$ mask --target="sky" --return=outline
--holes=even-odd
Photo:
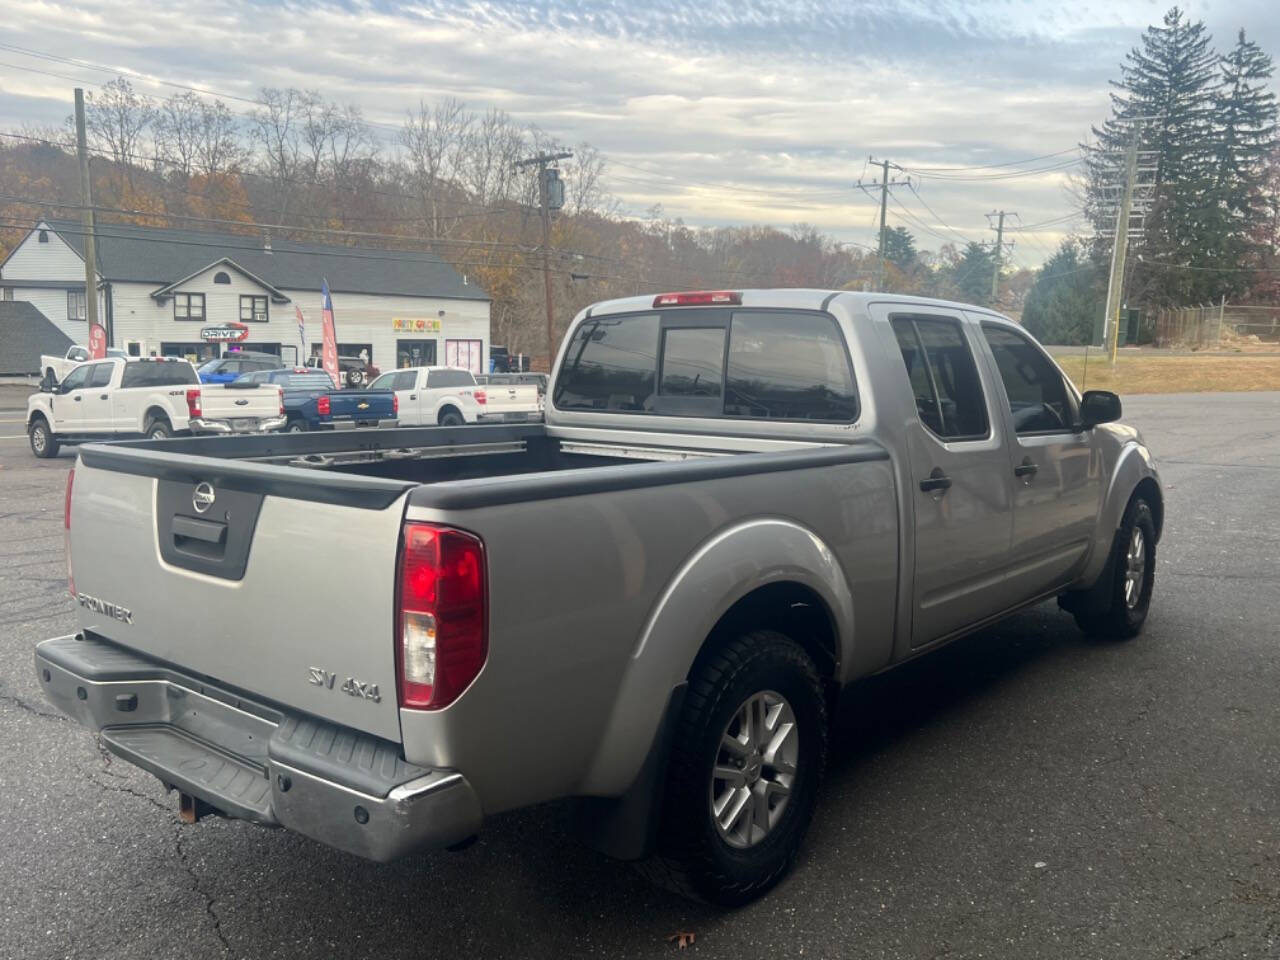
[[[607,186],[626,212],[639,216],[658,203],[666,216],[697,225],[809,223],[849,243],[874,244],[879,197],[855,185],[877,178],[867,157],[886,158],[905,168],[888,208],[888,224],[910,228],[922,248],[993,238],[986,213],[1006,209],[1014,263],[1035,267],[1075,225],[1069,189],[1074,148],[1108,112],[1108,81],[1147,25],[1160,19],[1168,3],[1137,0],[1052,4],[1028,0],[705,0],[699,4],[674,0],[437,0],[322,3],[206,0],[8,0],[0,38],[0,129],[62,123],[76,82],[92,87],[125,72],[141,92],[167,97],[166,81],[248,99],[262,86],[316,88],[329,99],[357,103],[388,139],[409,107],[453,95],[477,110],[496,106],[568,143],[591,142],[610,160]],[[1220,48],[1242,27],[1270,53],[1280,56],[1280,25],[1271,0],[1184,3],[1190,16],[1205,20]]]

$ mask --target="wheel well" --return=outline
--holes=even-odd
[[[27,426],[28,430],[36,421],[40,421],[44,423],[47,429],[50,427],[48,419],[43,412],[38,410],[33,412],[28,419]]]
[[[800,583],[785,581],[759,587],[738,600],[718,621],[703,648],[704,652],[721,639],[737,635],[751,629],[768,628],[785,634],[803,647],[813,660],[820,675],[827,680],[835,679],[839,662],[839,647],[835,625],[827,605],[815,591]]]
[[[162,420],[170,424],[170,419],[167,411],[161,407],[154,406],[147,409],[143,418],[143,422],[144,430],[151,423],[156,420]]]
[[[450,413],[454,413],[460,416],[463,416],[460,410],[454,405],[451,403],[440,408],[437,415],[437,422],[441,421],[446,414]]]
[[[1141,497],[1147,501],[1151,508],[1153,521],[1155,528],[1157,543],[1161,537],[1164,515],[1164,505],[1158,485],[1151,477],[1145,477],[1137,484],[1131,498]]]

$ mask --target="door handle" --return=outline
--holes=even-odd
[[[921,491],[925,492],[944,491],[950,488],[952,484],[952,480],[944,474],[941,469],[935,467],[927,478],[921,480],[919,484]]]
[[[410,400],[414,400],[418,399],[417,395],[415,394],[410,394],[408,399]]]
[[[1033,477],[1038,471],[1038,466],[1031,461],[1029,457],[1025,457],[1022,463],[1014,468],[1014,473],[1016,477],[1027,478]]]
[[[81,402],[82,398],[82,396],[78,394],[74,397],[74,402]]]
[[[99,397],[100,400],[105,400],[109,399],[109,394],[100,394]]]

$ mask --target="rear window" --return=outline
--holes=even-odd
[[[333,381],[326,373],[308,374],[291,373],[283,376],[276,376],[271,378],[273,382],[279,384],[289,390],[317,389],[326,391],[333,389]]]
[[[834,319],[828,314],[792,311],[730,311],[718,309],[588,319],[575,331],[555,386],[554,401],[560,409],[634,412],[772,420],[810,420],[850,423],[858,417],[858,398],[846,345]]]
[[[142,360],[127,363],[121,381],[122,388],[197,384],[199,381],[195,371],[189,363],[183,362],[152,360]]]

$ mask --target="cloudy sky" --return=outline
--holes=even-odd
[[[917,190],[897,189],[889,223],[907,225],[926,249],[948,240],[989,238],[987,211],[1012,210],[1031,228],[1016,234],[1015,261],[1034,266],[1073,223],[1052,222],[1073,212],[1066,191],[1072,149],[1107,111],[1107,80],[1145,26],[1161,17],[1168,3],[1112,0],[1050,5],[1039,0],[704,0],[700,4],[678,0],[423,0],[419,2],[265,3],[248,0],[8,0],[0,42],[0,127],[58,123],[69,113],[72,79],[92,87],[119,71],[131,74],[138,89],[163,97],[174,91],[148,77],[249,99],[260,86],[316,88],[330,98],[359,103],[371,121],[395,125],[409,105],[453,94],[477,109],[495,105],[567,142],[590,141],[611,159],[609,188],[636,215],[659,202],[667,214],[696,224],[810,222],[848,242],[873,242],[876,204],[853,183],[874,178],[867,156],[887,157],[914,173]],[[1226,44],[1242,26],[1273,55],[1280,55],[1280,23],[1271,0],[1196,1],[1183,5]]]

